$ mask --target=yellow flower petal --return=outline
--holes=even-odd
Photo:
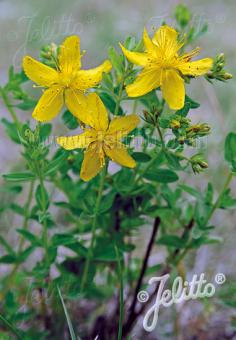
[[[130,62],[140,66],[145,66],[148,62],[148,57],[147,53],[143,53],[130,51],[128,50],[120,43],[121,44],[119,44],[123,52],[123,53]]]
[[[109,126],[109,128],[107,134],[115,134],[117,138],[118,139],[119,139],[125,136],[134,129],[136,128],[140,121],[139,117],[135,114],[132,114],[127,116],[114,118],[111,122]]]
[[[81,169],[80,176],[82,180],[87,181],[91,180],[94,177],[100,172],[105,164],[104,155],[103,151],[99,147],[97,143],[92,143],[84,153],[84,158]]]
[[[81,66],[80,44],[80,39],[78,36],[74,35],[73,36],[67,37],[64,41],[60,47],[60,51],[58,57],[60,70],[65,73],[69,74],[74,70],[79,70]]]
[[[162,25],[156,32],[152,40],[154,44],[155,44],[164,52],[169,55],[173,55],[183,46],[183,42],[178,42],[178,32],[173,28],[167,25]]]
[[[107,156],[113,161],[121,165],[126,167],[133,168],[136,166],[136,162],[135,161],[128,153],[126,148],[124,144],[117,142],[119,143],[114,143],[108,146],[109,145],[104,145],[104,151]]]
[[[199,76],[203,75],[208,72],[211,68],[213,64],[213,60],[210,58],[205,58],[197,61],[180,63],[178,66],[177,66],[180,72],[184,75]]]
[[[103,72],[107,73],[111,70],[112,66],[112,65],[109,60],[105,60],[104,63],[97,67],[89,70],[82,70],[78,71],[77,76],[74,81],[73,80],[72,86],[77,89],[84,90],[91,88],[95,86],[102,80],[102,76]]]
[[[98,95],[94,93],[91,93],[87,95],[83,94],[80,90],[67,89],[65,93],[65,101],[68,108],[72,114],[85,124],[88,125],[98,131],[105,131],[108,126],[108,114],[104,105]]]
[[[147,51],[150,53],[155,53],[156,48],[149,36],[147,32],[146,28],[144,28],[143,35],[143,42]]]
[[[78,148],[84,148],[88,147],[88,145],[96,140],[96,133],[95,131],[90,129],[86,129],[82,134],[73,136],[63,137],[58,137],[57,139],[57,143],[67,150],[72,150]]]
[[[41,63],[34,59],[29,56],[27,56],[23,58],[23,66],[22,64],[25,73],[29,79],[30,79],[37,84],[43,86],[50,87],[50,86],[58,81],[58,75],[57,71],[52,68]]]
[[[100,131],[105,131],[107,130],[109,121],[108,120],[108,114],[106,109],[104,105],[99,96],[95,93],[91,93],[87,96],[88,104],[86,114],[86,121],[81,120],[86,124],[87,124],[95,129],[95,130]]]
[[[50,88],[46,90],[45,90],[33,112],[32,116],[35,119],[42,122],[44,121],[48,121],[54,118],[60,111],[64,103],[63,92],[63,91],[60,87],[55,85]]]
[[[72,114],[80,120],[82,121],[86,121],[87,116],[86,112],[87,104],[87,96],[82,92],[78,90],[72,89],[66,89],[65,92],[65,102],[67,107]]]
[[[136,97],[141,96],[146,94],[154,89],[158,88],[161,84],[161,75],[162,71],[157,69],[149,68],[151,69],[145,69],[142,71],[140,73],[137,77],[134,82],[126,87],[126,91],[129,97]]]
[[[161,88],[163,96],[166,101],[171,109],[176,110],[180,109],[184,106],[185,94],[184,82],[183,78],[179,75],[177,71],[173,70],[166,70],[163,74],[163,82]]]

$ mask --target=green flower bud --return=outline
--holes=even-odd
[[[172,121],[171,119],[170,125],[171,129],[176,129],[180,128],[181,125],[179,121],[175,119],[173,119]]]

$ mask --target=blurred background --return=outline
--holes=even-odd
[[[89,68],[98,65],[107,57],[107,50],[110,45],[117,45],[118,41],[123,41],[127,36],[132,35],[140,39],[144,25],[150,32],[164,20],[171,25],[174,9],[180,1],[168,0],[103,0],[95,1],[69,0],[65,1],[47,0],[38,1],[34,0],[0,0],[0,86],[7,82],[8,67],[13,64],[16,69],[20,70],[22,57],[27,54],[37,57],[41,46],[53,42],[59,44],[66,35],[77,34],[81,37],[81,48],[87,51],[83,59],[83,68]],[[223,142],[227,133],[236,129],[235,108],[235,101],[236,82],[235,78],[226,84],[218,82],[212,86],[203,79],[199,79],[187,87],[187,94],[202,105],[191,116],[194,122],[203,121],[209,123],[212,128],[212,133],[204,143],[204,152],[209,163],[209,168],[204,174],[187,176],[182,180],[191,185],[196,185],[203,189],[209,181],[213,182],[217,189],[221,189],[227,169],[223,159]],[[196,44],[202,48],[202,56],[213,56],[224,51],[227,62],[227,70],[235,76],[236,44],[236,0],[187,0],[183,2],[194,14],[194,19],[200,26],[204,22],[208,22],[208,31]],[[231,284],[235,278],[236,239],[235,226],[235,212],[219,210],[214,217],[214,221],[217,226],[216,233],[224,239],[220,245],[212,246],[204,246],[189,261],[188,275],[204,272],[211,278],[218,272],[224,273]],[[191,327],[199,327],[202,333],[202,339],[216,339],[213,334],[222,334],[223,340],[229,326],[229,321],[234,314],[234,310],[212,305],[208,308],[209,318],[207,324],[203,312],[204,304],[194,301],[181,306],[182,310],[180,323],[191,335]],[[1,142],[0,147],[0,168],[1,174],[20,167],[20,151],[6,136],[2,125],[0,125]],[[0,233],[11,239],[14,246],[17,241],[11,228],[12,220],[11,216],[6,216],[0,220]],[[58,135],[62,128],[59,117],[54,125],[54,133]],[[7,111],[0,102],[0,117],[9,118]],[[168,334],[168,320],[163,314],[160,322],[165,324],[164,331]],[[31,119],[26,113],[20,112],[21,119]],[[40,96],[40,90],[32,90],[34,97]],[[235,305],[236,287],[231,298]],[[0,277],[5,270],[4,266],[0,266]],[[211,329],[212,337],[204,334]],[[142,252],[142,234],[140,240],[140,252]],[[0,192],[1,199],[5,199],[4,194]],[[235,195],[236,189],[232,187]]]

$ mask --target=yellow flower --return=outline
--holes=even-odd
[[[34,59],[29,56],[24,57],[23,62],[23,68],[27,76],[38,85],[48,88],[44,92],[33,112],[33,118],[39,121],[47,121],[53,119],[60,111],[65,103],[69,110],[72,112],[76,110],[77,112],[87,105],[87,97],[85,94],[86,90],[98,84],[101,80],[103,72],[109,72],[111,68],[111,63],[107,60],[101,65],[95,68],[88,70],[81,70],[80,40],[78,36],[71,36],[66,38],[60,48],[58,60],[57,70],[43,64]]]
[[[94,92],[88,95],[89,98],[86,112],[83,116],[83,122],[91,128],[85,128],[83,133],[77,136],[61,137],[57,137],[57,143],[67,150],[72,150],[78,148],[86,148],[84,155],[84,159],[82,164],[80,176],[84,181],[88,181],[98,174],[105,164],[105,156],[107,156],[115,162],[123,166],[131,168],[137,166],[134,160],[128,153],[126,147],[120,140],[135,128],[139,123],[139,118],[137,115],[133,114],[123,117],[116,117],[110,123],[108,119],[108,114],[101,100]],[[78,116],[81,117],[81,112]]]
[[[197,61],[191,61],[191,58],[199,53],[199,48],[197,48],[191,52],[180,55],[178,53],[180,49],[184,44],[183,40],[179,42],[177,31],[166,24],[158,29],[151,40],[144,28],[143,39],[146,51],[144,53],[136,52],[132,52],[126,49],[120,44],[123,52],[129,61],[143,67],[143,69],[132,84],[128,85],[126,89],[129,96],[134,97],[142,96],[156,88],[160,87],[164,98],[171,109],[177,110],[182,108],[184,104],[185,95],[184,80],[182,76],[186,75],[193,76],[197,76],[204,75],[212,66],[213,60],[209,58],[202,59]]]

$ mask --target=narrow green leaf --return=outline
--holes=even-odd
[[[232,132],[227,135],[225,142],[224,152],[226,161],[233,163],[233,161],[236,161],[236,133]]]
[[[19,332],[15,327],[14,325],[13,325],[6,319],[0,314],[0,319],[5,326],[15,335],[17,339],[22,340],[23,340],[23,338]]]
[[[70,111],[67,110],[63,113],[62,118],[64,123],[68,128],[72,130],[77,128],[79,125],[79,124],[76,118],[72,115]]]
[[[36,190],[35,195],[36,201],[38,205],[39,206],[41,211],[43,211],[48,208],[49,204],[49,200],[48,195],[46,189],[39,184]]]
[[[178,176],[174,171],[167,169],[159,169],[155,170],[151,170],[144,174],[144,178],[148,179],[148,180],[157,182],[162,183],[169,183],[177,181],[179,177]]]
[[[106,107],[110,112],[114,114],[116,106],[116,102],[115,101],[108,93],[102,92],[98,94],[100,95],[99,96]],[[118,115],[122,115],[123,113],[123,111],[121,107],[119,105]]]
[[[23,182],[30,181],[34,179],[35,179],[35,175],[29,172],[20,172],[22,173],[18,173],[4,174],[3,177],[4,179],[10,182]]]
[[[177,248],[181,248],[181,249],[185,247],[187,241],[183,240],[177,236],[173,235],[165,235],[159,239],[157,243],[159,244],[168,246]]]
[[[58,293],[62,304],[63,308],[66,318],[70,334],[72,340],[76,340],[80,338],[78,337],[76,337],[75,332],[73,328],[73,326],[69,315],[65,304],[60,290],[59,286],[57,286]]]
[[[5,127],[6,132],[10,138],[12,140],[16,143],[18,144],[22,144],[21,143],[18,133],[17,129],[16,124],[11,122],[4,118],[2,118],[1,121],[2,123]]]
[[[17,229],[17,232],[24,236],[24,238],[31,242],[33,246],[34,245],[37,246],[41,246],[42,244],[41,242],[35,235],[28,231],[23,229]]]
[[[138,162],[145,163],[150,161],[151,159],[151,157],[147,154],[143,152],[134,152],[132,155],[133,158]]]

